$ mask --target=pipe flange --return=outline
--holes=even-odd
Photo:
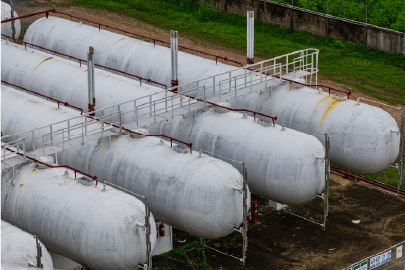
[[[332,97],[332,98],[336,100],[343,101],[347,100],[347,96],[340,95],[335,93]]]
[[[41,156],[37,158],[37,160],[43,163],[45,163],[43,164],[39,163],[35,162],[37,168],[41,169],[45,169],[50,168],[44,164],[46,164],[51,166],[54,165],[54,158],[52,156],[48,155],[46,156]]]
[[[145,127],[141,127],[131,130],[135,132],[138,134],[132,133],[131,132],[130,137],[133,138],[142,138],[148,135],[149,135],[148,129]]]
[[[225,113],[230,111],[226,108],[231,108],[231,103],[226,101],[224,102],[221,101],[216,103],[218,105],[222,107],[215,107],[214,105],[214,111],[217,113]]]

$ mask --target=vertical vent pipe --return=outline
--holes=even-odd
[[[94,49],[91,45],[89,48],[89,53],[87,54],[88,78],[88,98],[89,96],[88,102],[88,106],[89,112],[91,111],[95,111],[95,106],[96,102],[95,97],[95,91],[94,72],[94,59],[93,61],[94,53]]]
[[[247,11],[247,64],[249,65],[254,63],[254,11]]]
[[[171,45],[171,87],[178,86],[178,32],[173,30],[170,31]]]

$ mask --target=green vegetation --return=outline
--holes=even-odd
[[[365,175],[365,177],[383,183],[396,187],[397,187],[398,183],[398,171],[396,168],[392,168],[392,167],[380,173],[372,175]],[[404,175],[401,184],[401,190],[405,190],[405,178]]]
[[[151,269],[157,270],[170,269],[174,269],[174,266],[170,267],[160,267],[169,259],[173,261],[187,265],[192,269],[198,269],[201,267],[208,269],[213,269],[211,266],[207,265],[207,258],[205,252],[206,248],[201,245],[201,240],[197,238],[197,239],[179,248],[171,250],[169,252],[159,255],[153,257],[154,260],[157,259],[159,263],[154,263],[154,267]],[[198,253],[201,257],[201,262],[196,263],[192,261],[188,256],[193,253]],[[203,244],[207,244],[213,240],[203,240]]]
[[[358,21],[365,22],[366,10],[366,3],[367,5],[367,23],[399,31],[405,32],[405,6],[403,0],[329,0],[329,14],[339,17]],[[295,6],[323,13],[327,13],[327,0],[293,0],[294,7]],[[292,0],[272,0],[274,1],[292,5]]]
[[[215,269],[207,264],[206,249],[202,244],[206,245],[215,240],[204,240],[197,237],[195,240],[179,248],[173,249],[166,253],[159,255],[153,256],[154,263],[154,267],[151,269],[155,270],[174,269],[174,266],[168,267],[161,267],[169,260],[179,263],[184,264],[190,267],[190,269],[201,269],[202,266],[205,269]],[[231,242],[242,241],[242,234],[238,234],[229,241]],[[255,227],[255,224],[250,224],[247,231],[249,231]],[[192,260],[190,259],[190,255],[194,255]],[[242,254],[242,248],[241,251]]]
[[[405,105],[405,56],[397,54],[389,54],[344,41],[320,37],[307,32],[296,32],[288,28],[281,28],[275,25],[265,24],[255,20],[255,55],[259,57],[268,58],[310,47],[320,49],[319,65],[320,75],[330,80],[350,86],[357,90],[389,103]],[[167,30],[174,29],[178,30],[180,34],[205,40],[232,48],[242,52],[246,52],[246,18],[231,14],[216,11],[204,6],[185,0],[71,0],[71,4],[78,4],[90,8],[98,8],[113,11],[123,15],[132,17]]]

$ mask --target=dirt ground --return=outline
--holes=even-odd
[[[330,198],[330,211],[325,230],[320,226],[296,217],[284,211],[277,211],[267,206],[267,199],[252,195],[252,199],[259,201],[259,223],[248,232],[249,242],[246,266],[244,268],[238,260],[206,248],[207,264],[217,269],[340,269],[375,253],[383,250],[405,239],[405,199],[396,197],[375,189],[363,183],[357,183],[353,180],[347,180],[337,174],[331,173],[332,184]],[[68,8],[58,7],[46,0],[39,0],[35,2],[28,0],[20,0],[16,10],[21,15],[36,12],[55,7],[57,10],[150,37],[169,41],[169,32],[128,17],[121,16],[111,12],[87,9],[82,7],[74,6]],[[180,35],[178,44],[196,49],[223,56],[246,64],[246,55],[240,51],[223,46],[212,44],[207,41]],[[287,210],[307,218],[321,221],[323,213],[323,204],[321,199],[316,199],[309,203],[301,206],[288,206]],[[238,257],[242,255],[242,239],[231,240],[239,234],[235,232],[227,237],[209,242],[209,246]],[[161,259],[154,259],[154,264],[175,269],[193,269],[173,259],[183,259],[179,254],[163,263]],[[196,239],[195,238],[175,229],[174,247],[178,248]],[[320,77],[317,83],[343,90],[354,90],[350,87]],[[201,254],[192,251],[188,256],[194,262],[201,262]],[[350,98],[364,97],[371,100],[379,101],[367,95],[355,91]],[[384,107],[398,122],[399,116],[398,110]],[[351,220],[360,220],[360,224],[354,224]],[[59,0],[54,2],[65,2],[65,0]]]
[[[331,174],[332,183],[329,215],[325,230],[320,226],[294,216],[284,211],[277,211],[267,206],[267,200],[252,194],[252,199],[259,201],[259,209],[258,224],[248,231],[248,247],[246,264],[244,268],[238,260],[206,248],[207,264],[216,269],[275,269],[279,270],[288,269],[341,269],[364,258],[383,250],[395,244],[405,240],[405,199],[393,196],[375,189],[363,183],[357,183],[353,180],[348,180],[336,174]],[[240,258],[242,257],[242,238],[231,240],[239,234],[235,232],[228,236],[206,244],[211,247]],[[287,207],[287,211],[321,222],[323,215],[323,203],[321,199],[316,199],[304,205]],[[183,232],[175,230],[174,248],[182,247],[185,239],[187,244],[196,239]],[[171,259],[160,265],[160,259],[154,259],[155,266],[166,267],[174,266],[174,269],[192,269],[191,267]],[[197,263],[201,260],[201,255],[195,251],[188,254],[190,261]],[[185,260],[181,255],[175,255],[174,259]],[[360,224],[354,224],[351,220],[360,220]],[[204,269],[197,266],[196,269]]]

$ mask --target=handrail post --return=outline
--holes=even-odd
[[[134,121],[136,121],[136,100],[134,100]]]
[[[206,88],[204,84],[203,88],[203,92],[204,98],[203,96],[204,104],[204,108],[206,108]]]
[[[82,127],[82,133],[81,131],[82,135],[82,145],[84,145],[84,127],[83,122],[81,123]],[[85,117],[87,118],[86,115]]]
[[[156,110],[155,101],[153,101],[154,111],[154,124],[156,124]]]
[[[65,147],[64,144],[65,146],[64,142],[65,144],[64,135],[64,129],[62,129],[62,133],[63,147],[63,152],[65,149]]]
[[[25,138],[22,138],[23,142],[23,150],[24,164],[26,161],[26,145]]]
[[[149,104],[150,112],[150,118],[152,115],[152,95],[153,94],[149,95],[149,103],[150,105]]]
[[[53,137],[52,128],[52,124],[51,126],[50,124],[49,129],[51,133],[51,147],[53,144]]]
[[[219,81],[219,93],[218,100],[221,101],[221,81]]]
[[[235,97],[237,97],[237,80],[236,77],[238,76],[235,76]]]
[[[42,135],[43,149],[43,156],[45,156],[45,150],[44,152],[45,144],[45,139],[44,138],[45,134]]]
[[[168,90],[166,88],[165,90],[165,112],[167,112],[167,94]]]
[[[87,137],[87,115],[84,115],[85,119],[85,133]],[[83,127],[83,122],[82,125]]]
[[[232,85],[232,82],[231,77],[232,79],[231,75],[231,71],[227,72],[229,73],[229,88],[228,92],[231,92],[232,87],[231,83]]]
[[[68,126],[68,140],[70,140],[70,120],[69,119],[67,124]]]
[[[100,121],[101,119],[101,139],[103,139],[104,124],[104,117],[101,117]]]
[[[32,137],[33,147],[33,151],[35,151],[35,142],[34,129],[32,132]]]
[[[118,110],[119,126],[119,134],[122,135],[122,117],[120,107],[120,105],[118,105]]]

